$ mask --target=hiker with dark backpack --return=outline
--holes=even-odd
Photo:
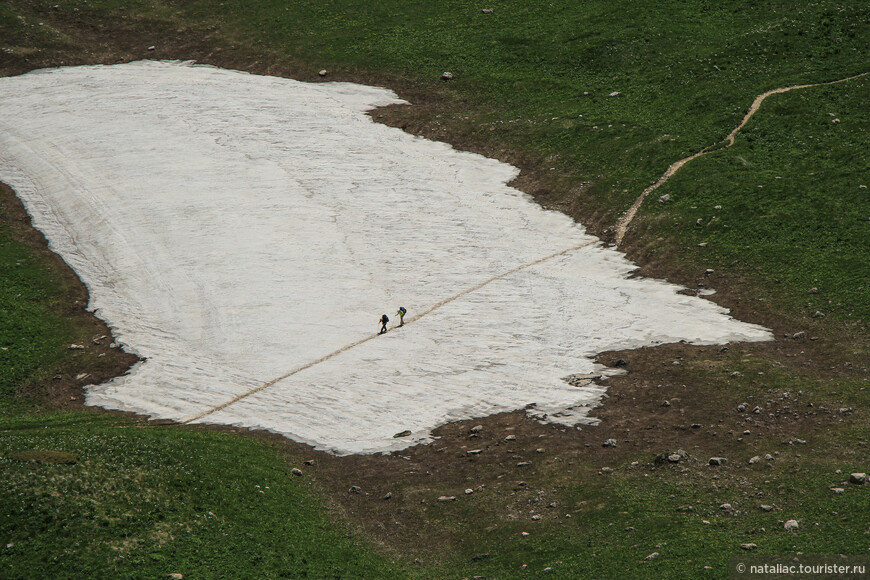
[[[387,332],[387,323],[389,322],[389,318],[384,313],[380,319],[381,327],[379,334],[383,334]]]

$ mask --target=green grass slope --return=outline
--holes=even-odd
[[[654,194],[671,196],[668,204],[649,203],[643,226],[683,245],[694,261],[721,271],[735,273],[767,289],[764,293],[776,296],[790,312],[812,316],[817,312],[843,320],[859,321],[865,327],[870,318],[870,180],[870,78],[864,77],[841,84],[803,89],[769,97],[732,146],[694,160]]]
[[[59,416],[21,417],[0,422],[0,462],[3,484],[0,494],[0,535],[5,543],[0,554],[0,574],[5,578],[164,578],[175,572],[191,578],[405,578],[388,560],[356,545],[324,509],[304,478],[291,476],[289,464],[278,450],[244,437],[178,429],[134,426],[123,420],[95,418],[92,414],[77,413]]]

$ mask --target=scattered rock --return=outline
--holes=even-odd
[[[525,532],[521,532],[521,536],[524,537],[528,537],[530,535],[529,533],[524,531]]]
[[[171,580],[183,580],[183,574],[179,573],[169,573],[167,577]]]
[[[444,71],[441,76],[441,80],[446,81],[452,80],[454,75],[450,72]]]
[[[470,488],[468,488],[463,492],[467,495],[469,495],[474,493],[474,490]]]
[[[745,412],[747,406],[746,402],[741,404],[737,406],[737,411],[743,413],[741,412]]]
[[[541,516],[536,514],[534,515],[532,515],[531,518],[534,521],[539,521],[541,518]]]
[[[516,464],[517,467],[523,467],[532,465],[532,462],[530,461],[521,461]]]
[[[294,468],[291,470],[291,474],[295,476],[301,476],[304,474],[303,473],[300,469],[296,468]]]
[[[807,292],[810,294],[818,294],[819,292],[818,288],[817,287],[813,287]]]
[[[601,473],[609,474],[614,472],[614,469],[610,467],[602,467],[600,470]]]
[[[735,371],[729,374],[731,378],[736,378],[741,376],[741,374],[739,371]]]
[[[836,487],[835,488],[831,488],[831,491],[836,494],[840,494],[845,492],[844,488],[840,488]]]
[[[774,460],[774,457],[770,454],[766,454],[764,457],[764,458],[766,461],[770,461]]]
[[[489,14],[493,13],[493,9],[482,9],[481,13],[482,12],[484,14]]]
[[[392,498],[392,494],[391,492],[387,492],[382,498],[384,500],[388,500]]]
[[[327,76],[328,72],[326,69],[321,69],[318,73],[319,77],[323,77]]]
[[[580,387],[587,387],[594,381],[600,379],[602,375],[600,373],[596,374],[590,374],[573,374],[562,378],[563,381],[573,386]]]
[[[613,366],[618,367],[623,367],[627,366],[628,362],[625,360],[620,358],[615,362]]]
[[[537,448],[536,451],[536,453],[544,453],[545,451],[545,449],[543,448]]]
[[[851,473],[850,476],[850,483],[860,485],[865,483],[867,479],[866,473]]]
[[[671,403],[667,400],[666,400],[661,403],[662,408],[663,407],[670,407],[671,405]]]
[[[834,124],[838,124],[840,123],[840,119],[836,118],[832,120],[833,125]]]
[[[749,551],[757,549],[759,547],[754,543],[743,543],[739,545],[741,549]]]
[[[479,455],[482,451],[482,449],[472,449],[474,450],[469,450],[465,453],[468,455]]]
[[[799,527],[799,525],[797,521],[793,519],[789,519],[791,520],[787,520],[784,524],[784,529],[787,531],[796,531]]]
[[[773,511],[774,507],[770,505],[767,505],[763,504],[759,506],[762,511],[769,512]]]
[[[305,460],[304,463],[307,466],[311,466],[315,464],[315,461],[311,459],[307,460]]]
[[[824,318],[825,316],[825,314],[820,311],[817,310],[812,316],[812,318]]]
[[[148,51],[152,51],[156,50],[156,46],[154,45],[152,45],[147,48]]]
[[[721,510],[725,511],[729,511],[732,510],[732,505],[729,503],[724,503],[719,506]]]
[[[437,498],[438,503],[439,502],[443,502],[441,503],[447,502],[451,502],[456,500],[456,496],[441,496]]]
[[[361,492],[361,488],[358,486],[354,485],[349,488],[349,493],[358,494],[362,493]]]
[[[644,558],[645,561],[650,561],[660,556],[661,555],[657,552],[653,552]]]
[[[711,457],[709,460],[709,465],[718,466],[720,466],[726,463],[727,459],[723,457]]]
[[[795,332],[792,336],[793,339],[801,339],[806,337],[807,333],[804,331]]]
[[[699,429],[703,426],[702,425],[697,423],[693,423],[692,425],[691,423],[691,428],[694,429]]]
[[[754,415],[755,414],[760,414],[761,412],[761,411],[760,407],[756,406],[757,407],[754,407],[752,411]]]
[[[621,93],[616,91],[612,92],[607,96],[612,97],[616,97],[621,95]]]
[[[749,464],[753,464],[758,463],[761,459],[761,457],[759,456],[753,456],[753,457],[749,459]]]
[[[70,350],[84,350],[85,348],[85,346],[77,344],[70,344],[68,348]]]
[[[515,435],[509,435],[504,438],[505,441],[514,441],[517,439]]]
[[[675,453],[674,454],[670,454],[667,458],[669,462],[673,463],[677,463],[681,460],[681,456],[679,454]]]
[[[663,194],[665,195],[660,196],[658,200],[659,202],[663,204],[669,201],[670,199],[670,195],[668,194]]]
[[[393,435],[393,438],[397,438],[406,437],[412,434],[410,430],[404,430]]]
[[[470,430],[471,433],[478,433],[482,431],[483,430],[483,426],[481,425],[474,425]]]
[[[705,275],[710,275],[714,273],[714,270],[709,268],[705,270]]]
[[[613,447],[617,446],[617,441],[614,439],[608,439],[601,445],[604,447]]]

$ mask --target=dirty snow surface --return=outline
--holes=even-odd
[[[146,359],[125,376],[88,388],[87,404],[176,420],[263,428],[338,454],[386,452],[430,439],[432,429],[447,422],[523,408],[537,419],[571,425],[595,420],[587,414],[603,395],[602,385],[572,386],[562,379],[569,375],[602,372],[590,359],[600,352],[683,340],[703,344],[770,339],[768,330],[731,319],[726,311],[705,299],[678,294],[680,288],[662,281],[629,277],[635,266],[562,214],[544,210],[507,184],[518,172],[511,166],[373,123],[365,111],[401,101],[389,90],[342,83],[311,84],[184,63],[144,61],[121,65],[51,69],[0,80],[0,179],[18,191],[38,227],[90,288],[92,309],[112,327],[120,345]],[[380,315],[390,316],[390,332],[376,337]],[[399,305],[408,308],[405,327],[397,328]]]

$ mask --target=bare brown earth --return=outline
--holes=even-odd
[[[436,430],[437,441],[389,455],[335,457],[267,433],[254,433],[285,448],[291,461],[329,495],[331,504],[366,537],[402,558],[426,558],[457,541],[452,531],[469,523],[449,520],[438,507],[439,495],[463,497],[467,488],[482,502],[475,526],[527,518],[532,504],[557,496],[556,490],[576,480],[600,477],[601,467],[618,467],[637,459],[643,469],[656,469],[654,458],[663,452],[683,449],[695,459],[692,468],[699,483],[710,484],[705,458],[720,455],[734,459],[718,472],[719,486],[740,479],[747,471],[745,458],[778,450],[784,459],[794,458],[794,441],[801,439],[813,446],[825,440],[829,427],[857,422],[855,415],[838,413],[837,380],[867,376],[867,361],[856,360],[852,341],[866,340],[841,326],[828,324],[822,319],[784,317],[739,280],[683,270],[641,236],[629,237],[623,249],[641,265],[641,275],[664,277],[692,288],[716,288],[715,301],[731,309],[738,318],[772,327],[777,338],[774,342],[703,347],[678,344],[600,355],[597,360],[609,366],[623,360],[625,374],[608,380],[608,398],[592,413],[601,424],[578,429],[539,424],[520,411],[446,425]],[[167,31],[161,22],[123,21],[105,25],[84,20],[62,24],[77,31],[84,49],[45,51],[25,56],[0,54],[0,74],[9,75],[47,66],[122,62],[144,58],[193,60],[225,67],[317,81],[316,69],[226,46],[201,31]],[[434,85],[424,89],[393,78],[389,86],[415,106],[386,107],[371,114],[378,121],[514,164],[523,171],[513,185],[535,197],[542,205],[564,211],[607,240],[612,240],[615,217],[600,211],[583,195],[587,187],[541,170],[543,159],[477,141],[471,128],[439,121],[437,115],[459,105]],[[37,394],[59,407],[82,406],[80,372],[89,374],[88,383],[122,373],[136,358],[107,347],[109,340],[103,340],[72,356],[62,376],[23,386],[25,394]],[[14,224],[20,237],[51,261],[62,275],[67,292],[64,311],[84,327],[83,333],[93,338],[109,333],[102,322],[85,311],[87,293],[72,271],[46,248],[44,238],[32,229],[17,199],[4,187],[1,195],[4,219]],[[814,397],[768,387],[768,376],[783,374],[821,386]],[[385,85],[386,78],[358,73],[334,73],[328,78]],[[544,511],[547,518],[561,521],[574,507],[557,505]],[[188,429],[242,430],[227,427],[177,426]],[[610,437],[618,442],[614,448],[601,446]],[[750,412],[736,412],[740,403],[746,403]]]

